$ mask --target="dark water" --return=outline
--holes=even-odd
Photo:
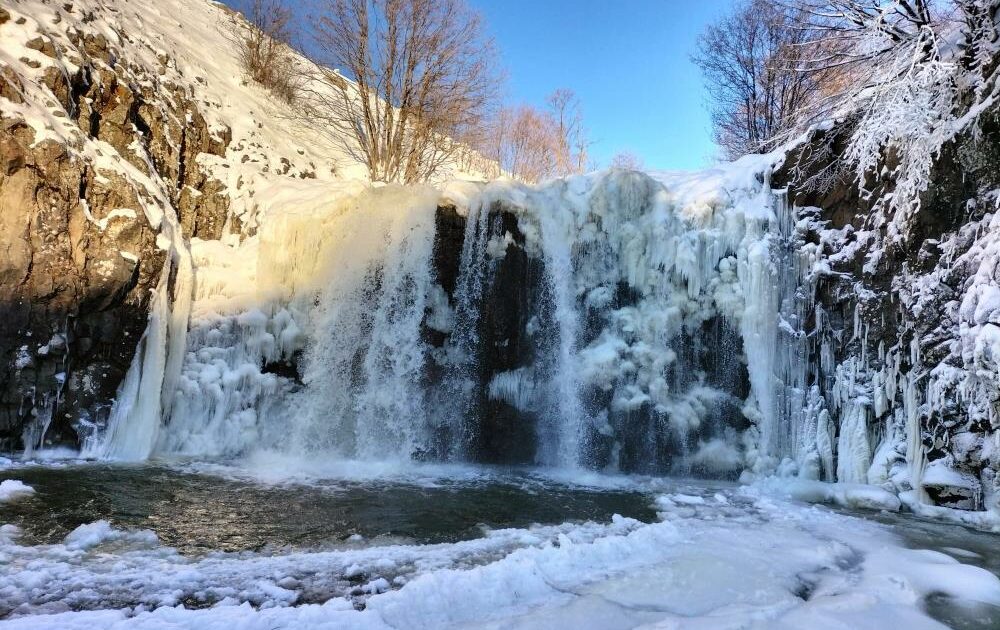
[[[76,526],[104,518],[119,528],[153,530],[164,543],[190,555],[213,550],[240,551],[290,547],[317,548],[332,546],[356,534],[368,539],[389,538],[424,543],[449,542],[480,537],[484,526],[499,528],[591,520],[606,522],[615,513],[649,522],[655,518],[649,495],[638,492],[571,487],[511,473],[474,482],[442,481],[431,485],[384,481],[356,482],[339,481],[325,485],[274,486],[160,467],[87,464],[62,468],[25,468],[0,474],[0,479],[16,478],[35,488],[37,494],[27,499],[0,506],[0,522],[17,523],[24,531],[23,543],[57,543]]]

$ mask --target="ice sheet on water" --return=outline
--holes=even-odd
[[[173,550],[126,536],[106,545],[114,531],[102,525],[89,527],[102,541],[90,549],[71,548],[71,543],[35,547],[19,546],[14,528],[0,530],[0,550],[11,568],[0,577],[0,603],[15,615],[0,626],[34,630],[92,628],[220,629],[481,627],[678,628],[880,628],[903,623],[909,628],[941,628],[920,610],[928,593],[946,593],[969,603],[1000,604],[1000,580],[984,570],[967,566],[937,552],[905,549],[883,525],[749,491],[685,488],[657,500],[664,520],[647,524],[616,516],[610,523],[589,523],[492,531],[481,539],[450,544],[373,547],[277,555],[213,554],[197,559],[181,557]]]

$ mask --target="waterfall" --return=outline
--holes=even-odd
[[[541,463],[560,467],[573,468],[586,463],[583,447],[584,435],[588,423],[580,398],[580,381],[578,375],[577,347],[581,315],[577,305],[576,280],[572,254],[572,243],[577,234],[572,223],[567,227],[567,214],[542,210],[538,214],[542,249],[552,300],[552,319],[558,323],[554,368],[549,376],[552,382],[551,392],[553,404],[546,409],[547,420],[553,425],[549,432],[550,440],[542,445]]]
[[[465,229],[460,253],[458,274],[453,297],[454,318],[445,350],[442,383],[434,402],[448,430],[451,443],[442,449],[452,458],[464,458],[477,438],[478,427],[467,421],[474,408],[477,388],[483,387],[479,376],[481,360],[479,349],[481,343],[480,320],[484,286],[490,282],[497,266],[488,248],[491,236],[490,200],[483,199],[469,206],[465,220]]]
[[[137,460],[153,454],[228,458],[262,451],[345,460],[476,460],[634,471],[674,471],[734,475],[747,466],[764,473],[788,459],[815,476],[832,474],[829,416],[806,372],[813,255],[803,244],[784,194],[772,192],[762,171],[743,168],[693,177],[613,171],[531,187],[509,182],[467,186],[447,199],[435,188],[345,187],[321,202],[262,215],[258,234],[237,247],[203,242],[193,244],[194,275],[176,272],[177,282],[193,283],[193,304],[186,305],[178,292],[173,309],[192,313],[186,338],[173,333],[177,323],[168,293],[169,262],[151,308],[150,323],[111,416],[102,455]],[[442,211],[461,227],[441,233]]]
[[[393,188],[371,192],[359,209],[340,218],[330,227],[331,243],[327,269],[333,272],[327,278],[318,304],[311,316],[314,342],[306,351],[302,379],[305,386],[297,413],[303,416],[292,428],[291,445],[296,452],[322,450],[362,459],[409,458],[431,448],[430,422],[422,382],[428,351],[421,329],[433,280],[431,261],[437,193],[430,189],[413,193]]]

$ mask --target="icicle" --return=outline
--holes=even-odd
[[[534,376],[528,368],[519,368],[514,370],[496,374],[491,380],[488,386],[488,394],[491,399],[504,401],[520,411],[526,411],[530,409],[534,396]]]
[[[45,438],[51,423],[59,396],[51,397],[46,395],[43,400],[34,402],[31,410],[35,417],[25,424],[22,436],[24,446],[23,459],[31,459],[37,450],[44,446]]]
[[[118,392],[103,440],[85,445],[84,456],[130,461],[146,460],[151,454],[157,439],[161,421],[161,397],[167,358],[167,344],[170,313],[169,288],[171,261],[169,256],[163,266],[158,284],[151,301],[148,325],[140,341],[125,380]]]
[[[919,503],[926,503],[930,501],[923,487],[923,477],[926,466],[926,457],[921,424],[922,416],[918,383],[923,367],[919,338],[914,334],[910,344],[910,358],[911,368],[905,380],[903,396],[903,410],[906,422],[905,428],[906,446],[905,454],[910,484]],[[938,401],[934,395],[934,378],[930,377],[927,384],[927,400],[930,405],[942,406],[943,401]]]
[[[852,399],[847,402],[842,411],[837,451],[837,481],[848,483],[867,483],[868,471],[872,457],[868,437],[868,407],[863,402],[856,399]]]

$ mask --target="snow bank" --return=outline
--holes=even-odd
[[[990,532],[1000,533],[1000,513],[995,509],[983,511],[975,511],[932,505],[921,499],[915,491],[905,491],[898,495],[903,504],[911,511],[918,515],[935,520],[954,523]]]
[[[805,502],[835,504],[842,507],[879,510],[898,511],[903,503],[897,495],[880,487],[862,484],[840,483],[829,483],[810,480],[773,477],[758,481],[750,486],[752,490]]]

